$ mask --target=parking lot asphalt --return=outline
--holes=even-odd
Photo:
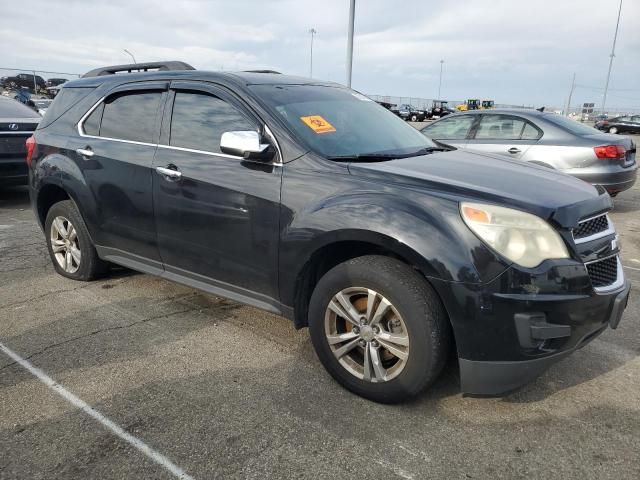
[[[460,395],[457,366],[453,360],[433,388],[412,402],[394,406],[379,405],[354,396],[337,385],[323,369],[313,353],[307,330],[296,331],[289,320],[147,275],[115,269],[108,278],[85,284],[56,276],[46,252],[44,238],[30,211],[26,189],[0,190],[0,343],[53,379],[48,386],[6,354],[0,351],[0,479],[175,478],[175,473],[74,404],[60,396],[61,387],[85,402],[123,431],[196,479],[214,478],[531,479],[640,479],[640,292],[634,289],[619,329],[606,331],[601,337],[559,363],[534,382],[503,398],[471,398]],[[621,236],[626,276],[640,286],[640,185],[616,198],[612,216]]]

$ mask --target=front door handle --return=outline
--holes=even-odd
[[[182,175],[182,173],[174,169],[166,167],[156,167],[156,172],[164,176],[174,180],[180,179]]]
[[[513,148],[508,149],[508,153],[513,154],[517,154],[521,152],[521,150],[515,147],[511,147]]]
[[[84,159],[88,159],[94,155],[94,153],[89,146],[85,148],[80,148],[76,149],[76,153],[83,157]]]

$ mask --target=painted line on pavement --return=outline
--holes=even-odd
[[[45,373],[17,354],[0,342],[0,350],[29,372],[36,377],[49,388],[98,422],[117,436],[125,441],[144,454],[153,461],[178,478],[182,480],[194,480],[193,478],[163,455],[148,445],[138,438],[130,434],[88,404],[56,382]]]

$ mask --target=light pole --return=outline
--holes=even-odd
[[[309,31],[310,35],[311,33],[310,53],[310,72],[309,77],[313,77],[313,47],[314,35],[318,32],[313,28],[312,27]]]
[[[440,60],[440,74],[439,81],[438,96],[438,100],[441,100],[441,88],[442,80],[443,68],[444,60]]]
[[[610,59],[606,81],[603,98],[602,105],[602,114],[604,114],[605,107],[608,89],[612,67],[613,60],[615,56],[615,48],[617,39],[618,31],[620,20],[622,5],[622,0],[620,0],[619,10],[617,20],[614,36],[611,54],[610,55]]]
[[[576,75],[574,71],[571,87],[568,98],[567,105],[565,113],[565,116],[569,116],[570,112],[572,97],[575,87],[575,83]]]
[[[355,7],[355,0],[350,0],[349,22],[348,29],[347,62],[346,60],[347,76],[347,86],[351,88],[352,72],[353,48],[354,25]]]
[[[129,50],[125,49],[123,49],[124,52],[131,56],[132,60],[133,60],[134,64],[137,64],[136,60],[134,56]]]

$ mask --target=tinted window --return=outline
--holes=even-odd
[[[71,108],[93,91],[93,88],[68,88],[68,87],[60,90],[49,107],[43,119],[40,123],[38,128],[41,129],[51,124]]]
[[[445,140],[458,139],[465,139],[476,117],[475,115],[467,115],[465,116],[455,116],[436,122],[422,130],[423,133],[429,137],[437,140],[441,139]]]
[[[170,145],[204,151],[220,153],[220,139],[223,133],[229,131],[243,131],[252,130],[257,131],[256,125],[250,122],[238,109],[226,102],[216,97],[204,94],[184,92],[176,92],[172,115],[170,141]]]
[[[483,115],[475,135],[475,139],[488,139],[511,140],[521,139],[520,138],[526,122],[523,119],[505,115]]]
[[[544,115],[544,119],[570,132],[577,135],[590,135],[603,133],[593,128],[585,125],[561,115],[549,113]]]
[[[104,106],[102,102],[91,114],[85,121],[83,124],[83,128],[84,132],[88,135],[99,136],[100,132],[100,123],[101,123]]]
[[[154,130],[156,115],[160,104],[161,92],[131,92],[112,96],[105,101],[99,136],[104,137],[150,143],[154,141]]]

